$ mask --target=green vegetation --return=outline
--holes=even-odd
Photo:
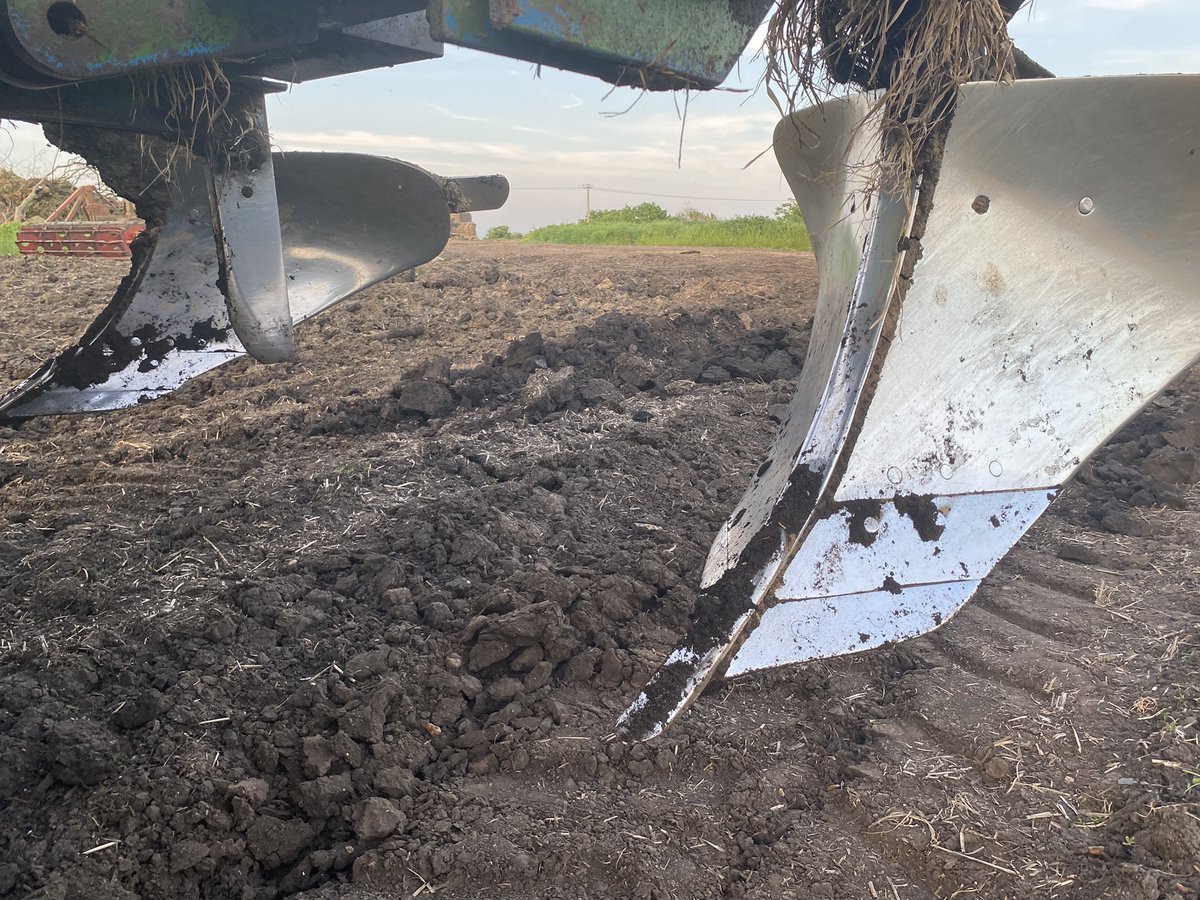
[[[16,236],[21,223],[14,222],[0,224],[0,256],[10,256],[17,255],[18,251],[16,241]]]
[[[506,225],[500,225],[489,228],[485,235],[485,240],[517,240],[523,237],[520,233],[514,232]]]
[[[670,214],[660,206],[652,202],[645,202],[635,206],[627,206],[621,209],[605,210],[597,210],[592,213],[589,222],[594,223],[611,222],[632,223],[665,221],[671,218]]]
[[[64,167],[40,177],[25,178],[5,168],[0,167],[0,256],[13,256],[18,254],[16,235],[23,221],[40,221],[50,215],[76,188],[71,178],[63,177]]]
[[[25,178],[7,169],[0,168],[0,221],[43,219],[50,215],[75,189],[75,184],[69,178],[58,177],[52,173],[39,177]]]
[[[686,209],[675,217],[654,203],[645,203],[616,210],[594,211],[590,219],[573,224],[548,226],[534,230],[524,237],[525,242],[572,244],[759,248],[789,250],[809,250],[811,246],[806,228],[793,203],[780,206],[774,216],[745,216],[723,219],[692,209]]]
[[[789,199],[775,209],[775,218],[783,221],[803,223],[803,218],[798,205],[794,199]]]

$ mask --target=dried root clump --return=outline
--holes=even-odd
[[[926,145],[952,113],[957,87],[969,81],[1013,79],[1015,68],[1013,46],[1007,32],[1007,22],[1025,0],[778,0],[769,24],[765,48],[768,90],[783,113],[791,112],[799,99],[817,103],[847,86],[881,91],[875,110],[881,118],[884,153],[880,180],[895,186],[906,184],[919,168]]]
[[[233,83],[217,60],[194,63],[155,70],[135,76],[135,103],[159,111],[172,134],[169,141],[147,140],[142,143],[143,153],[163,172],[169,171],[178,153],[206,156],[217,171],[250,167],[271,151],[257,121],[256,110],[234,88]]]

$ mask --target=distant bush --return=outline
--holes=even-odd
[[[793,199],[789,199],[775,209],[775,217],[777,220],[793,222],[804,222],[797,202]]]
[[[589,221],[595,223],[605,222],[610,223],[618,222],[635,223],[667,220],[671,218],[670,214],[658,204],[651,202],[647,202],[632,206],[626,206],[621,209],[603,210],[592,211]]]
[[[7,169],[0,168],[0,221],[6,221],[11,218],[19,217],[25,220],[43,219],[51,214],[75,189],[75,185],[69,179],[58,177],[24,178]]]
[[[712,221],[716,221],[718,217],[714,214],[708,213],[689,207],[685,207],[674,217],[682,221],[689,222]]]
[[[522,234],[512,231],[508,225],[500,225],[489,228],[485,235],[485,240],[516,240],[522,238]]]

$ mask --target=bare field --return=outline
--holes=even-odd
[[[302,329],[301,361],[279,367],[232,363],[164,400],[111,416],[35,421],[0,432],[0,895],[69,898],[441,897],[446,898],[1171,898],[1200,896],[1200,600],[1197,596],[1200,381],[1189,375],[1122,432],[1087,467],[960,615],[932,636],[872,652],[716,686],[657,743],[626,746],[611,735],[617,715],[686,626],[707,545],[764,455],[803,359],[817,286],[811,255],[764,251],[591,248],[463,242],[415,276],[381,285]],[[113,263],[0,259],[0,387],[13,384],[85,324],[124,272]]]

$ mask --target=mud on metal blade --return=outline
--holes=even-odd
[[[871,145],[866,99],[850,98],[786,118],[776,131],[775,150],[809,225],[822,279],[807,366],[773,449],[711,549],[702,586],[706,592],[687,642],[671,654],[620,720],[632,737],[652,738],[686,709],[712,678],[860,651],[924,633],[945,624],[1033,523],[1083,461],[1200,354],[1200,265],[1193,250],[1200,237],[1200,165],[1191,136],[1200,132],[1200,77],[1071,78],[962,87],[928,215],[911,286],[896,293],[896,241],[904,233],[903,198],[869,194],[854,182]]]
[[[78,344],[52,360],[8,397],[0,398],[0,419],[119,409],[167,394],[196,376],[246,354],[266,363],[293,358],[292,328],[355,293],[437,257],[450,237],[450,212],[500,207],[507,198],[508,184],[501,176],[447,180],[401,160],[343,153],[281,153],[255,171],[216,176],[200,158],[174,168],[166,220],[142,238],[131,271],[108,306]]]

